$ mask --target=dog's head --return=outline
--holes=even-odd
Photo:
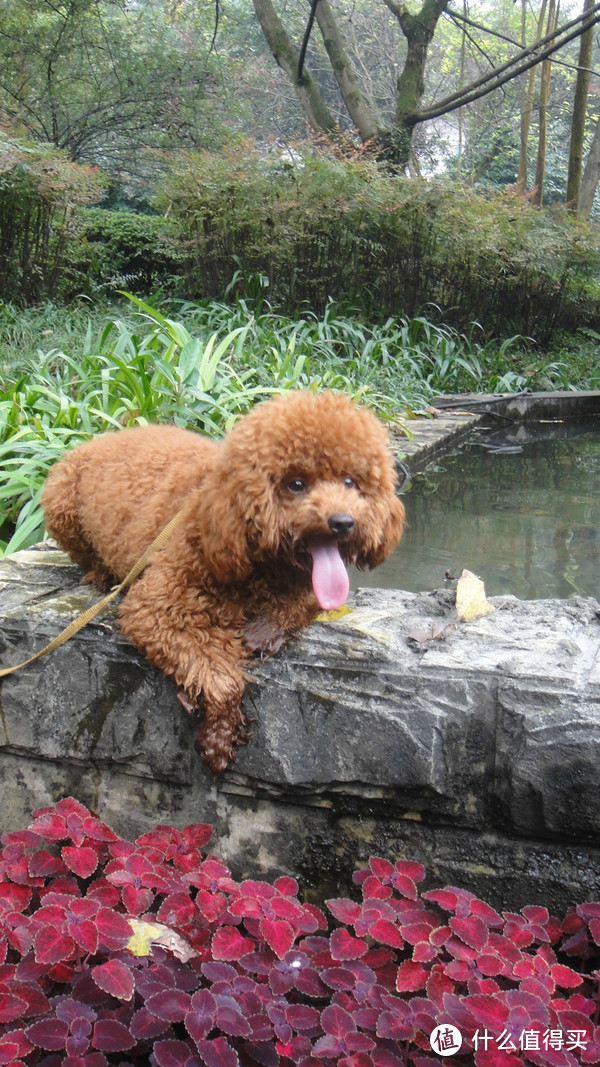
[[[279,562],[312,574],[313,590],[323,608],[339,607],[348,593],[347,562],[365,568],[377,565],[394,549],[401,536],[405,509],[395,493],[396,477],[385,430],[372,413],[353,404],[345,395],[328,391],[317,394],[296,391],[262,403],[237,422],[222,445],[219,463],[202,488],[203,511],[211,526],[209,546],[205,529],[202,543],[215,578],[225,582],[247,578],[258,563]]]

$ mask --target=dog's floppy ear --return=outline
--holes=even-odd
[[[376,525],[373,547],[366,550],[358,561],[359,566],[366,566],[372,568],[382,563],[395,549],[402,535],[404,525],[405,511],[403,504],[397,496],[393,494],[378,505],[377,512],[373,516],[373,520]]]
[[[227,472],[219,465],[210,472],[195,495],[195,505],[191,519],[195,529],[191,538],[196,544],[196,558],[203,561],[203,566],[219,582],[228,583],[243,580],[251,574],[252,564],[248,554],[248,544],[245,520],[239,494],[235,492],[235,486],[228,483]]]

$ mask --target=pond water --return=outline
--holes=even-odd
[[[371,573],[354,574],[352,584],[404,589],[417,592],[443,587],[466,567],[484,579],[487,595],[513,594],[522,599],[565,598],[575,593],[600,598],[600,419],[541,423],[505,424],[475,431],[456,451],[443,457],[423,475],[416,476],[402,495],[408,522],[399,548],[383,565]]]

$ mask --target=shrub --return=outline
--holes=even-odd
[[[94,169],[71,162],[65,153],[48,145],[35,145],[3,133],[0,137],[0,298],[9,300],[17,297],[26,302],[34,302],[44,296],[52,298],[58,293],[65,250],[78,232],[78,210],[84,205],[99,200],[103,192],[101,178]]]
[[[186,252],[185,273],[189,297],[221,297],[236,263],[244,276],[268,278],[272,295],[290,313],[306,303],[320,315],[329,299],[357,301],[370,313],[414,316],[432,301],[441,308],[444,321],[464,330],[472,319],[483,323],[487,332],[531,334],[545,344],[555,329],[598,324],[600,244],[596,230],[559,210],[538,210],[512,192],[483,192],[441,179],[430,181],[392,176],[375,163],[348,163],[303,150],[295,163],[286,164],[246,148],[229,150],[218,156],[202,153],[180,158],[162,192],[162,200],[179,220]]]
[[[90,207],[81,214],[81,230],[77,241],[70,245],[61,280],[61,297],[68,299],[79,293],[91,294],[99,288],[126,289],[144,297],[160,288],[177,288],[177,276],[180,272],[182,255],[178,245],[175,224],[168,219],[126,211],[112,211]]]
[[[220,859],[202,852],[210,837],[209,826],[160,826],[129,844],[72,797],[36,812],[27,830],[5,834],[0,857],[0,1063],[100,1067],[108,1063],[149,1063],[158,1067],[235,1066],[366,1067],[425,1067],[440,1061],[430,1054],[429,1034],[439,1025],[447,1043],[450,1024],[462,1031],[464,1049],[450,1061],[491,1067],[521,1063],[563,1065],[600,1062],[597,979],[600,904],[579,905],[560,923],[539,905],[501,914],[465,890],[452,887],[419,893],[425,872],[419,863],[372,858],[367,869],[355,873],[360,899],[338,898],[327,901],[330,923],[318,906],[300,902],[295,878],[236,881]]]

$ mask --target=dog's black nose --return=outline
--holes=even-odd
[[[328,520],[328,525],[332,533],[337,537],[341,537],[348,536],[352,531],[354,527],[354,520],[352,515],[344,513],[335,513],[330,516]]]

